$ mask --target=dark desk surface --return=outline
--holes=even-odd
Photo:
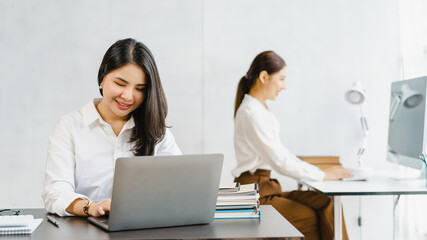
[[[43,209],[22,209],[21,214],[32,214],[36,218],[44,218],[42,224],[30,235],[18,235],[0,236],[0,239],[41,239],[45,240],[52,239],[125,239],[226,239],[258,239],[262,238],[277,239],[304,239],[303,235],[284,218],[270,205],[261,206],[261,220],[255,219],[237,219],[233,220],[227,219],[219,219],[210,224],[151,229],[115,232],[109,233],[87,222],[86,218],[80,217],[69,217],[61,218],[52,214],[59,223],[60,227],[58,228],[46,220],[46,211]]]

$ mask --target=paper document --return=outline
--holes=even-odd
[[[0,235],[4,235],[23,234],[30,234],[40,225],[43,220],[44,219],[32,219],[32,221],[27,225],[29,226],[14,226],[0,227]]]

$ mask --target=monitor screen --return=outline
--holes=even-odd
[[[391,93],[388,138],[388,147],[387,160],[399,164],[412,168],[421,169],[423,165],[419,157],[420,153],[425,152],[426,138],[425,130],[426,123],[425,121],[427,77],[422,77],[408,80],[393,82],[391,86]]]

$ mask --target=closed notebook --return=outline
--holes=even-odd
[[[239,182],[235,182],[233,183],[221,183],[219,187],[219,192],[234,192],[239,191],[240,187],[240,183]]]
[[[245,195],[241,194],[243,195],[238,194],[240,195],[218,195],[217,200],[218,201],[231,201],[248,200],[258,200],[259,198],[259,194]]]
[[[235,209],[248,209],[256,207],[259,208],[259,204],[251,204],[243,205],[245,204],[241,204],[239,205],[218,205],[216,206],[216,210],[220,210]]]
[[[238,190],[234,191],[230,191],[222,192],[220,191],[218,195],[220,196],[235,195],[248,195],[257,194],[258,192],[258,184],[256,183],[251,183],[253,184],[248,184],[240,185],[240,187]]]
[[[253,218],[257,219],[260,218],[260,211],[261,210],[252,208],[253,209],[244,209],[224,210],[216,210],[214,219],[244,219]]]
[[[259,200],[257,199],[235,199],[231,200],[223,200],[217,201],[216,205],[218,206],[231,205],[255,205],[259,204]]]
[[[43,220],[44,219],[31,219],[33,220],[29,222],[27,226],[10,226],[0,227],[0,235],[5,235],[24,234],[30,234],[40,225]]]

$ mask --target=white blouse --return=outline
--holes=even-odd
[[[299,159],[286,148],[282,145],[279,134],[280,128],[277,120],[271,112],[257,99],[245,93],[244,98],[237,112],[235,120],[234,140],[234,144],[237,163],[237,167],[232,170],[232,175],[237,178],[244,172],[249,171],[253,173],[258,169],[274,170],[281,174],[289,176],[297,179],[318,180],[323,180],[325,173],[318,168]]]
[[[100,202],[112,196],[112,186],[116,159],[120,157],[128,157],[133,156],[132,145],[129,141],[135,124],[133,118],[129,119],[123,127],[119,135],[115,135],[111,126],[102,119],[95,106],[101,99],[95,99],[87,104],[81,109],[61,117],[50,134],[46,166],[43,197],[47,211],[62,216],[68,216],[66,209],[75,199],[80,198]],[[167,128],[164,139],[155,146],[154,155],[182,155],[181,151],[175,142],[173,134]]]

